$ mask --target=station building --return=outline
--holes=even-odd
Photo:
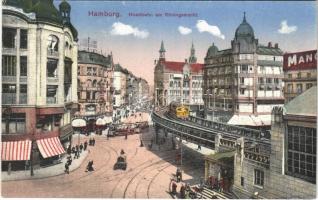
[[[298,199],[312,199],[316,198],[316,155],[317,151],[316,147],[317,139],[316,135],[317,119],[317,87],[314,86],[292,100],[283,107],[285,108],[274,107],[272,115],[271,138],[270,158],[267,164],[261,161],[262,152],[258,151],[254,151],[254,153],[244,152],[244,149],[241,154],[237,153],[234,162],[234,190],[240,198],[250,198],[256,191],[261,198]],[[252,160],[246,160],[246,156],[254,159]]]
[[[17,1],[8,0],[3,4],[2,11],[2,102],[2,143],[1,147],[2,157],[2,170],[7,170],[9,165],[12,170],[31,169],[56,163],[70,143],[72,134],[71,119],[77,108],[77,32],[70,20],[71,7],[66,1],[61,2],[58,10],[54,5],[52,0]]]

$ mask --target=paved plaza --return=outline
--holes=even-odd
[[[171,179],[176,171],[176,155],[179,150],[172,150],[170,143],[171,138],[167,138],[165,143],[160,146],[153,145],[152,150],[148,147],[154,135],[154,131],[151,126],[148,131],[141,134],[129,135],[127,141],[123,136],[119,137],[110,137],[108,141],[105,136],[95,136],[96,142],[96,146],[89,146],[89,150],[82,163],[75,169],[68,174],[62,174],[49,177],[35,179],[8,181],[2,181],[2,197],[27,197],[31,198],[38,197],[57,197],[74,198],[78,197],[101,198],[172,198],[169,193],[169,187]],[[184,157],[182,169],[184,170],[183,181],[192,184],[198,183],[204,174],[204,165],[201,154],[191,148],[184,145],[183,150]],[[118,170],[113,170],[113,167],[122,148],[126,152],[128,165],[126,171]],[[85,172],[86,166],[89,160],[93,160],[95,171],[91,172]],[[52,167],[51,170],[63,170],[63,168]],[[144,147],[140,147],[140,142],[141,138],[144,142]],[[83,136],[80,141],[88,140],[90,138]]]

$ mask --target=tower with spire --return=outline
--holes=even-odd
[[[162,40],[161,45],[159,52],[159,60],[165,60],[165,53],[166,51],[164,47],[164,43]]]
[[[192,41],[191,51],[190,52],[189,63],[192,64],[197,62],[197,59],[195,55],[195,50],[193,42]]]

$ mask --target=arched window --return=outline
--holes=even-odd
[[[170,81],[170,87],[173,87],[173,81]]]
[[[97,85],[97,80],[93,80],[93,85],[91,86],[96,87]]]
[[[87,81],[87,87],[91,87],[92,86],[92,82],[89,78]]]
[[[50,50],[52,52],[58,52],[58,47],[59,41],[58,37],[54,35],[50,35],[48,38],[48,50]]]

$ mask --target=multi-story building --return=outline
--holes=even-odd
[[[298,95],[315,85],[317,85],[317,50],[313,50],[311,51],[288,53],[284,54],[284,62],[283,66],[284,72],[284,92],[285,102],[288,102]]]
[[[89,130],[94,128],[95,123],[98,118],[112,118],[113,107],[112,102],[112,95],[113,69],[114,71],[112,55],[105,56],[92,52],[83,51],[79,51],[78,54],[78,102],[79,102],[78,107],[79,115],[89,122]]]
[[[149,87],[148,83],[145,79],[141,78],[139,78],[138,81],[138,99],[148,99],[149,97]]]
[[[113,99],[113,104],[114,110],[113,115],[114,121],[116,121],[120,120],[121,117],[125,115],[126,112],[125,109],[128,102],[127,97],[127,77],[128,71],[118,64],[115,64],[114,70],[113,83],[114,90]]]
[[[200,105],[203,105],[202,94],[202,82],[203,64],[196,63],[195,50],[192,43],[191,54],[189,61],[187,59],[183,62],[166,61],[165,56],[165,49],[162,41],[161,46],[159,51],[160,55],[159,59],[156,63],[154,74],[154,79],[155,105],[164,106],[169,105],[172,101],[176,101],[186,105],[190,105],[191,110],[197,110]]]
[[[127,105],[132,108],[137,102],[138,100],[138,80],[137,78],[132,72],[128,71],[126,82],[126,91],[127,91],[126,95]]]
[[[283,59],[282,52],[276,43],[273,47],[270,41],[267,46],[260,45],[254,35],[253,27],[246,21],[245,14],[242,22],[235,31],[235,36],[231,43],[231,48],[223,50],[218,50],[217,46],[213,44],[209,49],[205,58],[203,97],[205,108],[205,114],[207,119],[215,120],[231,124],[256,127],[263,126],[270,127],[270,121],[271,111],[274,106],[283,105],[284,101],[282,87],[283,70],[282,69]]]
[[[244,147],[241,152],[236,152],[234,162],[234,192],[240,198],[250,198],[253,194],[257,193],[259,198],[272,199],[311,199],[316,198],[316,155],[317,151],[316,147],[317,143],[316,131],[317,123],[317,87],[314,86],[287,103],[284,108],[276,107],[273,110],[271,131],[270,148],[267,154],[271,157],[264,163],[264,157],[260,149],[257,150],[258,145],[254,146],[254,150],[249,150],[248,153]]]
[[[71,119],[77,108],[77,32],[71,23],[70,18],[71,6],[64,0],[59,6],[59,11],[54,5],[52,0],[34,0],[27,3],[20,1],[5,1],[2,10],[2,122],[2,169],[6,170],[10,162],[13,170],[31,168],[31,175],[34,167],[54,163],[68,146],[71,141],[72,135]]]

